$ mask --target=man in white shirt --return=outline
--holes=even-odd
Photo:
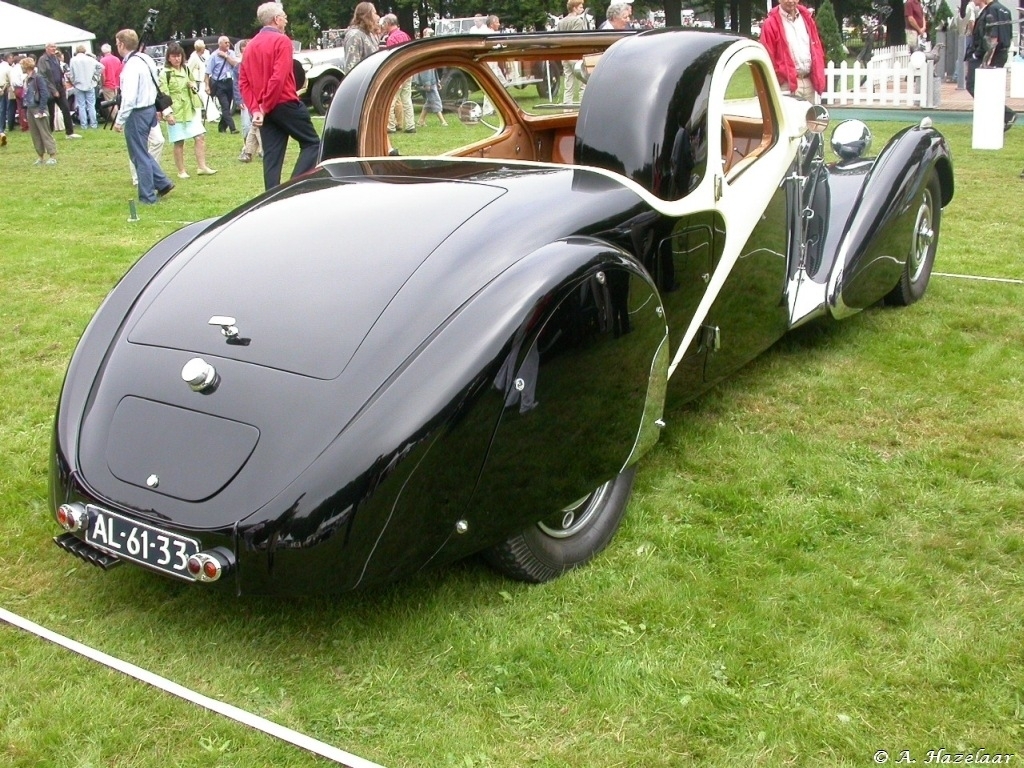
[[[632,20],[632,9],[629,3],[625,2],[612,2],[608,7],[606,14],[606,19],[599,28],[602,30],[622,30],[630,28]]]
[[[586,31],[588,26],[584,4],[584,0],[567,0],[567,13],[557,22],[556,30],[560,32],[569,32]],[[562,64],[563,68],[563,91],[562,100],[563,104],[578,103],[582,98],[585,87],[585,83],[578,79],[575,74],[575,67],[578,62],[571,60],[564,60]],[[578,89],[578,97],[574,99],[574,92]]]
[[[967,68],[963,63],[972,38],[978,10],[974,0],[967,0],[960,23],[960,33],[962,41],[956,63],[954,75],[957,90],[964,90],[966,86],[966,72]]]
[[[21,57],[12,57],[9,53],[7,57],[11,65],[9,76],[11,90],[8,94],[8,130],[13,131],[16,121],[23,132],[29,131],[27,117],[21,100],[17,95],[19,90],[23,90],[25,81],[25,74],[19,63]]]
[[[155,103],[157,93],[156,76],[157,68],[151,57],[139,51],[139,37],[133,29],[123,29],[116,34],[117,50],[124,60],[120,83],[121,93],[121,105],[114,124],[114,130],[125,134],[129,156],[136,169],[138,180],[138,196],[141,204],[151,205],[174,188],[173,184],[166,176],[159,165],[148,152],[148,139],[150,131],[157,123]]]
[[[96,87],[101,80],[103,72],[103,66],[92,56],[86,53],[86,46],[80,43],[76,48],[76,54],[71,58],[70,65],[71,78],[75,96],[75,100],[80,126],[84,129],[90,128],[94,129],[98,128],[98,123],[95,105],[96,99]]]
[[[211,98],[204,88],[205,73],[210,56],[206,49],[205,43],[201,38],[196,40],[193,45],[194,49],[187,62],[187,67],[191,80],[196,86],[197,92],[200,96],[204,122],[209,118],[208,114]]]

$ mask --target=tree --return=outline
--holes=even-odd
[[[929,4],[924,7],[928,16],[928,32],[930,37],[933,31],[946,31],[949,21],[954,18],[951,10],[948,4],[945,0],[939,0],[935,5]]]
[[[838,63],[845,60],[845,53],[840,29],[830,0],[823,0],[815,15],[816,23],[823,47],[826,61],[830,61]]]

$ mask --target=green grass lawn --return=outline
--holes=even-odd
[[[126,567],[104,573],[62,553],[50,541],[56,530],[45,501],[51,420],[67,362],[83,328],[109,289],[148,246],[184,223],[227,212],[262,190],[261,166],[238,164],[239,137],[209,135],[209,161],[219,174],[183,180],[166,200],[127,222],[131,188],[122,136],[88,131],[80,142],[58,137],[59,166],[36,168],[27,134],[15,134],[0,155],[5,191],[0,291],[0,607],[214,697],[388,766],[872,766],[878,749],[926,762],[928,750],[1024,752],[1024,425],[1020,393],[1024,378],[1024,285],[934,277],[924,301],[906,310],[873,309],[843,323],[802,327],[724,384],[689,405],[669,404],[662,441],[640,466],[633,502],[619,536],[590,566],[541,587],[507,582],[471,560],[381,589],[326,599],[237,599]],[[120,675],[19,630],[0,623],[0,766],[322,766],[326,761]],[[970,150],[970,125],[941,125],[955,151],[956,198],[944,212],[936,271],[1024,279],[1019,171],[1024,165],[1024,129],[1015,128],[1001,152]],[[875,124],[877,151],[897,124]],[[414,135],[419,152],[438,125]]]

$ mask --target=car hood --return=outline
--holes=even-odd
[[[481,291],[520,259],[557,237],[595,232],[642,204],[636,195],[608,178],[578,169],[515,169],[482,163],[379,163],[383,170],[353,161],[330,163],[310,176],[273,191],[217,221],[183,247],[142,289],[112,342],[91,387],[90,402],[80,417],[77,454],[82,484],[102,500],[192,529],[224,529],[263,507],[320,457],[409,363]],[[185,365],[199,356],[216,374],[209,389],[196,393],[183,379]],[[233,318],[237,337],[223,335],[224,318]],[[558,209],[559,215],[537,220],[536,211]],[[405,425],[381,424],[380,429],[401,430]]]
[[[344,60],[344,49],[340,47],[335,48],[315,49],[304,49],[294,54],[293,58],[301,62],[316,65],[329,62],[340,62]]]

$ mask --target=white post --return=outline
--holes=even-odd
[[[1006,83],[1006,70],[1002,68],[979,68],[975,72],[972,149],[999,149],[1003,148],[1004,128],[1004,114]]]
[[[1013,60],[1009,65],[1010,71],[1010,98],[1024,98],[1024,61]]]

